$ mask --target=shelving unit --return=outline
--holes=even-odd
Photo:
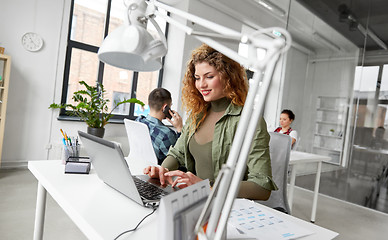
[[[1,165],[2,152],[3,144],[3,140],[5,127],[6,113],[8,94],[9,85],[9,81],[11,65],[11,57],[6,55],[0,54],[0,108],[0,167]]]
[[[331,157],[330,163],[339,164],[341,163],[342,154],[344,146],[344,137],[346,126],[346,122],[348,107],[347,98],[335,97],[331,97],[319,96],[317,100],[316,113],[316,117],[314,137],[314,153]]]

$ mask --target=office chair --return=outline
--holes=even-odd
[[[136,161],[138,166],[139,166],[138,162],[142,162],[144,164],[140,164],[142,168],[152,165],[158,165],[157,157],[156,157],[147,125],[143,123],[127,119],[124,119],[124,122],[128,138],[129,144],[129,155],[125,158],[130,166],[133,165],[130,163]]]
[[[292,142],[290,136],[273,132],[269,132],[270,136],[270,144],[269,142],[272,171],[273,179],[280,190],[272,191],[270,198],[266,201],[256,201],[269,207],[273,208],[285,213],[292,214],[288,203],[287,192],[287,182],[289,159],[290,159],[291,143]]]
[[[297,148],[299,145],[301,139],[302,138],[298,136],[295,143],[294,144],[291,148],[291,150],[297,150]]]

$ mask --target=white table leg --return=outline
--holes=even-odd
[[[46,189],[38,182],[37,196],[36,209],[35,216],[34,235],[34,240],[39,240],[43,239],[44,220],[45,216],[46,199],[47,193]]]
[[[296,174],[296,167],[297,167],[296,165],[292,165],[290,181],[290,186],[288,196],[290,211],[292,211],[293,199],[294,190]]]
[[[321,173],[322,162],[320,160],[318,163],[316,177],[315,182],[314,193],[313,204],[311,216],[311,222],[314,223],[315,221],[316,216],[316,212],[318,197],[320,181],[320,177]]]

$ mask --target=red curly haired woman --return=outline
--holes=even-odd
[[[191,58],[188,63],[183,83],[182,100],[189,117],[175,146],[171,148],[161,167],[154,167],[150,166],[144,169],[144,173],[154,178],[159,178],[163,185],[166,181],[174,186],[179,183],[180,187],[194,184],[204,179],[208,179],[212,185],[222,166],[227,160],[248,91],[248,83],[245,71],[241,65],[205,44],[203,44],[192,52]],[[239,191],[238,197],[260,200],[267,200],[272,190],[278,189],[272,179],[272,175],[269,151],[269,136],[265,122],[263,118],[258,125],[247,162],[247,169]],[[177,169],[183,166],[189,171],[184,172]],[[172,180],[175,175],[176,179]]]

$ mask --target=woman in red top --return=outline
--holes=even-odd
[[[280,117],[280,125],[281,127],[276,128],[275,131],[276,132],[282,133],[288,135],[292,138],[292,146],[294,146],[294,145],[297,140],[298,134],[297,136],[297,131],[293,130],[290,126],[293,121],[294,121],[295,117],[294,113],[290,110],[286,109],[282,111]]]

